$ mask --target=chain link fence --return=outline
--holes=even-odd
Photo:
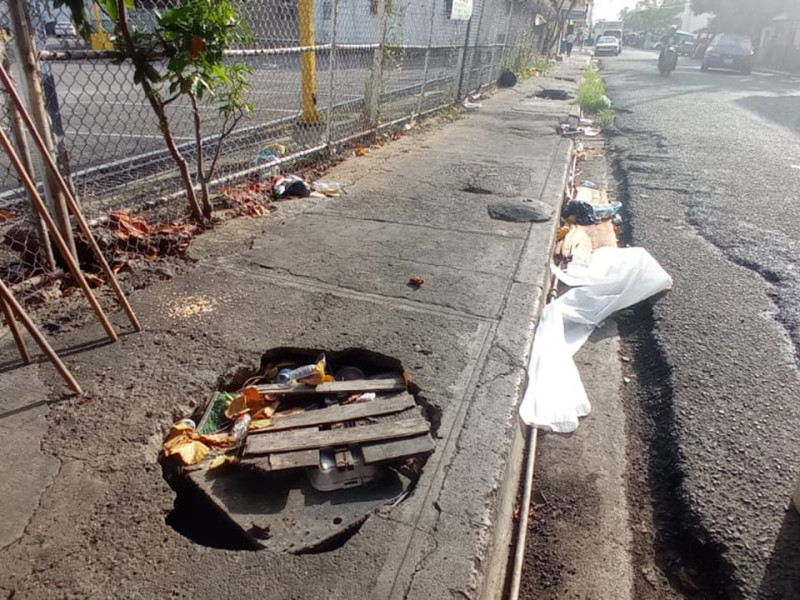
[[[230,51],[229,59],[245,62],[251,69],[247,99],[255,109],[220,143],[221,117],[215,108],[202,106],[204,151],[213,154],[221,144],[213,189],[270,174],[276,166],[314,154],[332,152],[393,125],[455,104],[472,92],[493,84],[504,67],[520,68],[531,62],[555,14],[548,0],[473,0],[471,18],[453,18],[469,4],[462,0],[250,0],[236,5],[252,34],[252,44]],[[98,227],[98,238],[111,257],[135,243],[152,252],[154,225],[186,218],[186,199],[179,173],[166,147],[157,121],[128,64],[114,65],[106,52],[91,49],[74,37],[67,12],[55,9],[48,0],[27,0],[39,58],[40,77],[58,163],[72,185],[87,218]],[[0,155],[0,277],[10,285],[58,267],[8,156]],[[192,166],[196,145],[191,105],[179,99],[167,107],[178,147]],[[0,0],[3,57],[19,86],[23,74],[17,64],[8,0]],[[153,27],[155,11],[170,8],[170,0],[138,1],[129,18],[139,28]],[[0,106],[0,122],[9,135],[17,131],[13,106],[5,93]],[[111,21],[96,8],[87,4],[105,33],[114,30]],[[44,170],[29,140],[32,173],[40,180]],[[103,234],[103,227],[115,230],[116,236]],[[305,18],[306,26],[301,44],[301,22]]]

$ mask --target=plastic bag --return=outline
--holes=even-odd
[[[672,279],[649,253],[642,248],[616,248],[605,247],[596,249],[586,266],[571,265],[567,272],[551,266],[552,271],[558,279],[572,288],[544,308],[535,335],[528,367],[528,385],[520,407],[520,416],[526,424],[559,432],[569,432],[577,429],[579,417],[587,415],[591,407],[573,358],[597,326],[616,311],[626,308],[660,292],[671,288]]]

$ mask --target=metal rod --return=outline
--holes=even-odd
[[[114,291],[119,302],[125,311],[132,325],[136,331],[141,331],[141,326],[126,297],[114,273],[98,245],[91,231],[69,186],[63,177],[49,152],[44,141],[35,127],[5,68],[0,63],[0,78],[35,142],[47,166],[53,174],[66,201],[68,208],[75,218],[81,231],[86,238],[94,254]]]
[[[26,364],[30,364],[31,360],[26,346],[24,340],[21,335],[13,310],[8,304],[4,298],[0,298],[0,305],[4,314],[18,349],[23,360]]]
[[[426,48],[425,55],[422,81],[420,87],[419,100],[417,106],[417,114],[421,113],[424,99],[429,68],[430,57],[432,46],[434,31],[434,27],[436,12],[436,0],[432,0],[430,23],[429,27],[428,44]]]
[[[25,327],[33,338],[74,392],[80,395],[82,391],[79,385],[70,372],[24,310],[11,293],[2,280],[0,280],[0,297],[2,297],[3,303],[7,303],[12,311],[16,312]],[[5,137],[5,131],[1,134]]]
[[[335,68],[337,53],[337,28],[338,0],[333,0],[331,10],[332,8],[330,35],[330,44],[331,48],[328,59],[329,63],[329,86],[327,115],[326,134],[326,144],[330,150],[333,134],[333,123],[335,103]]]
[[[0,145],[2,145],[28,192],[35,209],[44,220],[72,274],[75,278],[104,328],[109,338],[113,341],[117,341],[117,335],[107,318],[97,299],[92,292],[80,268],[50,214],[37,190],[35,185],[26,172],[4,128],[0,125]]]
[[[520,517],[516,550],[513,566],[511,586],[509,600],[518,600],[519,596],[523,564],[525,556],[530,503],[532,494],[536,452],[538,439],[538,429],[534,427],[528,427],[528,447],[524,489],[522,502],[520,506]]]

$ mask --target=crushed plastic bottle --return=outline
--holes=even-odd
[[[246,412],[239,415],[234,422],[231,432],[231,436],[235,445],[241,444],[247,434],[249,425],[252,417]]]

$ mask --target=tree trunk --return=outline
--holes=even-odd
[[[196,220],[201,223],[205,221],[204,217],[199,205],[194,187],[194,182],[190,173],[187,162],[177,147],[167,119],[164,103],[159,93],[155,90],[147,79],[143,77],[141,85],[150,104],[159,121],[159,127],[172,157],[179,169],[185,188],[192,216]],[[119,15],[119,24],[129,55],[133,55],[135,48],[128,24],[125,0],[117,0]]]

